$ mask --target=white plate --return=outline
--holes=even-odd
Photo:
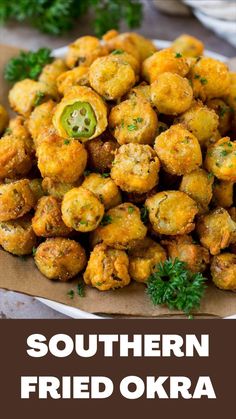
[[[79,319],[106,319],[109,317],[101,316],[97,315],[86,312],[79,309],[46,299],[41,298],[37,298],[37,300],[48,306],[53,309],[63,314],[72,318]],[[205,54],[213,58],[223,61],[227,61],[227,57],[207,50],[206,49]],[[64,47],[53,50],[53,55],[58,58],[64,57],[67,51],[67,47]],[[153,40],[154,44],[160,49],[168,47],[171,43],[169,41],[159,40]],[[235,316],[231,316],[228,318],[236,318],[236,314]]]

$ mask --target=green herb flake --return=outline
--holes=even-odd
[[[134,207],[133,206],[129,206],[128,209],[128,213],[131,214],[134,212]]]
[[[64,144],[67,145],[71,144],[70,143],[70,140],[66,139],[65,141],[64,139]]]
[[[175,58],[181,58],[182,56],[182,54],[178,52],[178,53],[175,54]]]
[[[9,127],[5,129],[4,134],[4,135],[8,135],[12,134],[12,129]]]
[[[109,215],[105,214],[102,219],[101,223],[99,223],[103,226],[104,226],[108,225],[112,223],[112,217]]]
[[[37,249],[38,248],[34,247],[32,249],[32,255],[35,256]]]
[[[143,118],[139,117],[135,118],[132,120],[136,123],[140,123],[143,122]]]
[[[215,176],[214,175],[211,171],[209,174],[208,172],[207,178],[210,179]]]
[[[85,170],[83,174],[85,178],[86,177],[88,176],[92,173],[91,172],[90,170]]]
[[[226,150],[222,150],[220,153],[221,156],[224,157],[228,155],[228,151]]]
[[[195,74],[194,77],[194,79],[200,79],[201,76],[199,74]]]
[[[224,117],[225,113],[227,112],[227,108],[223,106],[220,106],[219,109],[219,115],[220,117]]]
[[[82,225],[88,226],[88,221],[84,220],[80,220],[79,224]]]
[[[201,84],[204,85],[208,83],[206,82],[208,82],[206,78],[202,77],[200,79]]]
[[[85,295],[85,285],[83,281],[81,280],[77,285],[77,293],[80,297],[84,297]]]
[[[74,290],[72,289],[71,289],[67,292],[67,296],[68,295],[70,299],[73,299],[75,294]]]
[[[138,129],[137,125],[131,124],[127,126],[127,127],[129,131],[133,131]]]
[[[124,53],[124,50],[120,49],[115,49],[117,50],[113,50],[111,54],[114,55],[120,55]]]
[[[98,287],[103,285],[103,282],[99,282],[99,281],[95,283],[96,287],[97,285]]]
[[[141,219],[144,224],[146,224],[148,221],[148,208],[145,206],[143,206],[140,211],[141,215]]]
[[[103,173],[100,175],[104,178],[109,178],[110,177],[110,173]]]
[[[154,305],[165,305],[170,309],[176,309],[183,312],[188,316],[191,315],[192,310],[199,308],[206,286],[205,283],[206,280],[201,273],[194,273],[189,270],[186,263],[176,259],[175,260],[169,259],[163,263],[159,263],[156,265],[154,273],[148,278],[147,285],[147,293]]]
[[[36,107],[40,105],[41,104],[44,97],[45,97],[45,93],[40,91],[39,90],[36,94],[34,102],[34,106]]]

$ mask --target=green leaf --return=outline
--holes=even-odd
[[[85,289],[84,282],[81,280],[77,285],[77,293],[80,297],[84,297],[85,295]]]
[[[99,223],[103,226],[105,226],[112,223],[112,217],[106,214],[105,214],[102,219],[101,223]]]
[[[183,311],[186,315],[190,315],[193,310],[199,307],[205,288],[206,288],[205,283],[206,280],[201,273],[193,273],[187,268],[187,264],[177,259],[173,260],[169,259],[164,262],[156,265],[154,273],[148,278],[147,285],[147,293],[154,305],[167,305],[168,308]]]

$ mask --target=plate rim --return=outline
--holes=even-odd
[[[60,313],[72,318],[77,319],[111,319],[112,317],[105,316],[93,314],[71,306],[64,304],[51,300],[39,297],[35,297],[38,301],[47,306]],[[205,50],[205,54],[211,57],[219,60],[225,62],[227,61],[227,57],[225,56],[209,50]],[[152,39],[154,45],[162,49],[170,46],[171,42],[166,40],[156,39]],[[64,47],[57,48],[52,51],[54,57],[59,58],[63,57],[67,50],[68,46],[62,46]],[[236,319],[236,314],[231,316],[224,317],[229,319],[233,318]]]

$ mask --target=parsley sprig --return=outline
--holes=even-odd
[[[205,288],[205,279],[201,273],[192,273],[187,267],[186,263],[176,259],[175,260],[169,259],[162,263],[157,264],[154,273],[149,278],[147,282],[147,293],[154,305],[167,305],[169,309],[176,309],[182,311],[187,315],[190,315],[193,310],[199,307]]]
[[[53,58],[51,55],[51,50],[48,48],[41,48],[34,52],[32,51],[27,52],[21,51],[18,56],[11,58],[8,62],[4,70],[4,78],[10,82],[14,82],[28,78],[36,80],[40,74],[44,66],[49,63],[52,62]]]

